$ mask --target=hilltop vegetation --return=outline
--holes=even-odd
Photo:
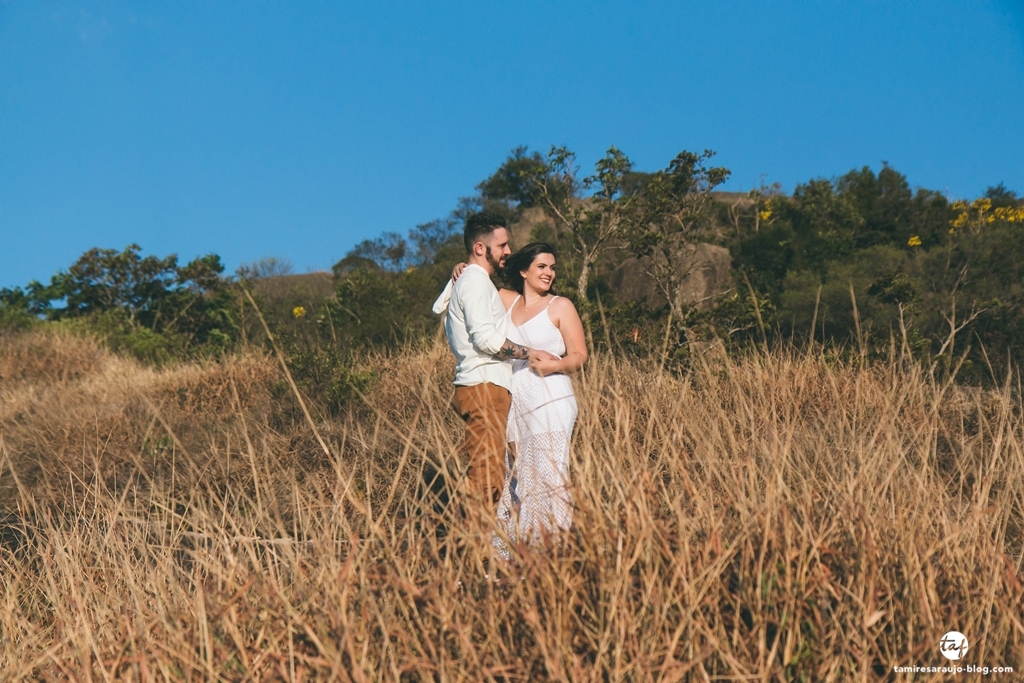
[[[836,354],[877,359],[890,357],[894,346],[933,370],[974,384],[996,381],[1007,366],[1024,360],[1024,243],[1024,200],[999,184],[972,201],[954,201],[935,191],[911,188],[905,176],[885,164],[877,173],[866,167],[831,180],[816,179],[797,186],[789,197],[768,185],[742,196],[716,192],[729,170],[710,166],[712,154],[681,153],[659,172],[637,172],[624,154],[613,147],[589,175],[582,175],[570,150],[554,147],[547,156],[519,147],[448,216],[413,228],[407,235],[389,233],[361,242],[333,267],[332,280],[289,277],[274,260],[248,266],[227,278],[216,254],[180,266],[175,257],[142,257],[136,244],[122,251],[94,249],[49,281],[0,291],[0,331],[50,324],[96,332],[114,348],[151,362],[216,355],[265,337],[243,290],[254,292],[270,326],[285,347],[301,383],[342,400],[363,384],[351,367],[353,353],[428,340],[438,327],[428,307],[462,253],[459,232],[468,212],[484,209],[506,215],[518,242],[546,239],[560,248],[558,290],[573,299],[584,316],[593,343],[633,357],[660,356],[672,368],[688,368],[694,352],[712,342],[734,353],[763,343],[826,344]],[[708,242],[730,250],[733,270],[702,301],[695,301],[687,280],[706,265],[693,246]],[[647,296],[626,298],[613,284],[615,271],[632,262],[629,278],[648,281]]]

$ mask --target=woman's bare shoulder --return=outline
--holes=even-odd
[[[563,296],[558,296],[550,302],[550,306],[553,312],[561,313],[562,312],[576,312],[576,308],[571,300]]]
[[[558,296],[549,303],[549,315],[556,326],[560,326],[562,320],[567,319],[571,320],[574,316],[578,320],[579,315],[572,301],[564,296]]]

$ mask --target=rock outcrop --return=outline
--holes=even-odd
[[[536,207],[531,207],[523,210],[518,221],[509,226],[509,237],[513,250],[519,249],[527,244],[531,241],[531,235],[534,229],[540,225],[551,222],[542,208]]]
[[[731,257],[728,248],[705,243],[692,244],[687,255],[679,265],[680,271],[686,274],[680,287],[684,303],[695,304],[702,310],[713,307],[714,297],[725,292],[730,286]],[[627,259],[615,269],[609,278],[609,284],[619,300],[624,302],[645,301],[649,305],[657,307],[667,303],[652,276],[647,273],[648,263],[646,259]]]

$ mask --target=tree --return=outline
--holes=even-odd
[[[551,147],[545,167],[533,167],[532,185],[535,189],[535,201],[555,220],[556,234],[566,237],[579,259],[576,287],[582,304],[586,302],[591,272],[603,252],[621,236],[626,225],[625,218],[635,197],[642,191],[646,178],[632,171],[632,164],[626,155],[613,146],[595,165],[595,174],[580,179],[574,153],[563,147]],[[587,307],[582,307],[585,316]]]
[[[367,239],[360,242],[348,253],[343,261],[347,260],[363,262],[371,262],[382,270],[394,272],[404,270],[408,265],[410,249],[407,240],[397,233],[389,231],[374,239]]]
[[[1005,187],[1004,183],[1000,182],[998,185],[988,187],[984,197],[992,201],[995,208],[1017,206],[1018,202],[1018,198],[1017,193]]]
[[[538,186],[534,180],[539,176],[543,176],[547,170],[547,165],[542,155],[538,152],[528,152],[527,147],[521,145],[514,149],[506,159],[492,175],[477,186],[480,195],[482,208],[498,213],[512,219],[524,208],[537,205],[538,199]]]
[[[162,259],[154,256],[140,257],[140,245],[131,244],[122,252],[110,249],[91,249],[81,256],[67,271],[54,277],[53,282],[66,305],[54,313],[59,317],[77,317],[118,308],[125,312],[133,326],[137,324],[137,318],[148,313],[155,315],[162,299],[177,280],[177,258],[174,254]]]
[[[835,194],[854,208],[861,220],[851,222],[853,230],[851,236],[855,247],[859,249],[874,245],[906,240],[909,236],[907,227],[914,209],[911,190],[905,176],[883,162],[883,167],[877,175],[867,166],[857,170],[853,170],[838,179],[834,184]]]
[[[131,244],[122,251],[95,248],[86,252],[69,268],[54,275],[47,286],[33,280],[26,289],[6,290],[0,294],[2,308],[19,307],[29,315],[51,319],[84,319],[90,327],[106,336],[115,347],[123,347],[151,360],[161,360],[186,351],[195,345],[225,347],[237,334],[228,280],[222,279],[223,266],[218,256],[210,254],[180,266],[176,255],[142,257],[139,245]]]
[[[249,264],[240,266],[236,271],[236,276],[242,279],[251,280],[288,276],[294,273],[293,265],[289,259],[271,256],[260,259]]]
[[[728,178],[730,171],[723,167],[708,167],[707,163],[715,153],[706,149],[702,154],[685,151],[679,153],[665,169],[656,173],[644,187],[622,210],[629,227],[630,247],[636,257],[646,259],[647,269],[670,306],[669,322],[682,320],[684,315],[683,293],[680,286],[696,265],[692,258],[694,244],[709,226],[712,217],[713,199],[711,192]]]
[[[340,278],[360,270],[376,270],[395,273],[432,264],[449,248],[462,242],[458,239],[460,219],[453,215],[418,225],[409,231],[406,238],[394,232],[385,232],[381,237],[361,241],[331,268],[335,275]]]
[[[747,232],[758,233],[763,225],[770,224],[773,219],[773,203],[779,200],[782,195],[781,184],[777,182],[770,185],[766,184],[763,175],[760,185],[747,193],[746,197],[741,197],[724,207],[723,221],[730,223],[736,236],[741,236]],[[743,226],[750,226],[748,230]]]
[[[445,249],[456,244],[461,248],[459,221],[453,216],[440,219],[436,219],[427,223],[421,224],[410,230],[408,237],[413,249],[411,256],[412,264],[418,267],[434,263],[440,253]]]

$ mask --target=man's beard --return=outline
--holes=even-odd
[[[488,248],[485,254],[485,258],[488,264],[492,266],[494,273],[500,277],[504,277],[504,265],[501,261],[494,259],[490,249]]]

